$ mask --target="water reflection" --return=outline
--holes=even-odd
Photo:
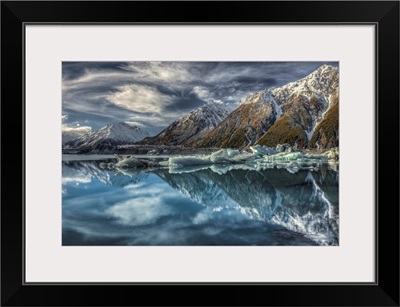
[[[98,161],[63,162],[63,245],[338,245],[338,173],[324,166],[317,172],[302,171],[292,174],[283,169],[273,169],[257,171],[250,169],[240,169],[224,170],[212,168],[174,172],[164,168],[140,171],[136,170],[128,171],[101,168]]]

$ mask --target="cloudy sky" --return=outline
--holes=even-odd
[[[175,120],[203,105],[215,101],[221,101],[225,103],[232,103],[249,93],[267,88],[280,86],[303,77],[324,64],[330,64],[337,67],[337,63],[325,62],[63,62],[62,71],[62,106],[63,132],[77,135],[98,129],[109,123],[124,121],[133,123],[147,130],[151,135],[155,135]]]

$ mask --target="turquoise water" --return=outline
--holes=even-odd
[[[338,173],[327,166],[321,166],[319,171],[299,171],[293,174],[284,169],[272,169],[260,171],[239,169],[227,171],[222,169],[182,170],[178,173],[173,173],[166,169],[121,171],[100,167],[100,162],[108,162],[113,160],[79,161],[62,161],[62,245],[225,245],[339,245],[338,196]]]

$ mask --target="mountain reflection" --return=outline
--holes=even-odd
[[[138,170],[126,171],[120,175],[111,169],[103,169],[99,166],[102,161],[70,161],[66,162],[63,162],[62,173],[63,182],[68,181],[74,181],[74,178],[85,178],[90,181],[91,178],[95,178],[101,182],[109,186],[123,187],[133,183],[137,183],[146,178],[147,178],[148,174]]]
[[[206,206],[220,206],[229,199],[237,203],[241,208],[242,213],[253,219],[272,222],[281,225],[290,230],[308,235],[320,244],[338,245],[338,177],[336,172],[326,171],[323,175],[318,173],[303,171],[292,174],[283,169],[270,169],[261,171],[251,170],[231,170],[222,175],[207,169],[188,173],[172,174],[167,170],[160,170],[155,172],[170,185],[177,190]]]
[[[338,173],[329,168],[320,168],[318,172],[302,171],[293,174],[283,169],[271,169],[263,170],[241,169],[220,170],[210,168],[194,170],[184,170],[172,173],[168,168],[138,171],[124,171],[112,169],[102,169],[97,161],[63,162],[63,190],[76,184],[87,185],[85,192],[74,187],[74,197],[63,196],[63,244],[85,244],[78,239],[71,239],[79,237],[77,229],[92,227],[86,234],[96,232],[93,227],[102,228],[86,213],[87,223],[75,218],[83,212],[69,205],[78,198],[82,200],[80,210],[89,210],[87,196],[82,198],[82,193],[99,193],[103,189],[98,185],[95,192],[92,179],[97,180],[98,184],[119,188],[109,192],[110,200],[101,208],[93,206],[89,208],[92,216],[102,216],[98,223],[107,223],[110,237],[124,237],[118,241],[103,241],[99,239],[86,244],[187,245],[243,245],[247,244],[264,245],[338,245]],[[170,231],[183,239],[179,242],[161,238],[159,233],[164,231],[165,237]],[[132,232],[127,227],[135,227],[136,235],[143,234],[142,238],[132,238]],[[129,186],[133,192],[124,196],[119,191],[128,191]],[[150,233],[152,227],[151,239],[145,241],[144,237]],[[249,236],[247,241],[236,241],[244,236]],[[140,204],[137,193],[141,193]],[[157,187],[157,192],[149,192]],[[120,199],[115,200],[116,193]]]

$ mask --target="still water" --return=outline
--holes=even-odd
[[[263,170],[241,169],[227,170],[223,168],[188,169],[173,172],[166,168],[125,171],[100,167],[100,162],[112,162],[112,160],[84,160],[62,161],[62,245],[249,245],[339,245],[338,194],[338,172],[323,165],[316,171],[299,171],[293,174],[284,169],[271,169]]]

